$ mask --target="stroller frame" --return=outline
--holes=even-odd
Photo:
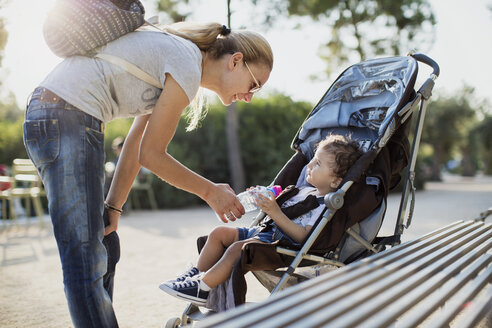
[[[419,89],[415,98],[395,114],[402,118],[402,123],[411,117],[411,114],[419,108],[419,112],[415,129],[413,142],[410,157],[410,162],[408,166],[397,219],[395,229],[394,235],[386,239],[391,241],[389,245],[393,246],[400,243],[403,231],[410,226],[415,202],[415,189],[414,184],[416,159],[422,133],[422,130],[427,108],[427,102],[431,97],[435,79],[439,76],[440,70],[438,64],[426,55],[422,54],[410,53],[409,55],[418,61],[426,64],[432,67],[433,71],[430,76]],[[337,191],[327,194],[324,198],[324,202],[327,208],[320,221],[313,232],[298,252],[282,247],[277,247],[276,251],[281,254],[293,256],[293,260],[284,273],[276,287],[272,290],[271,295],[275,294],[283,288],[294,271],[300,264],[305,259],[317,262],[321,264],[328,264],[340,267],[346,265],[342,262],[325,258],[321,256],[311,255],[308,252],[319,234],[333,217],[338,209],[342,207],[344,203],[344,197],[346,193],[355,181],[346,181]],[[388,141],[394,132],[395,116],[387,126],[386,130],[374,143],[371,150],[377,154]],[[384,244],[373,245],[371,242],[366,240],[352,229],[349,228],[345,231],[369,251],[375,254],[382,250]],[[410,192],[412,197],[409,214],[405,223],[405,213],[407,208]],[[263,218],[257,218],[253,224],[257,223]]]

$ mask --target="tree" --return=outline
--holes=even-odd
[[[446,97],[442,96],[429,104],[424,125],[422,137],[422,143],[426,144],[432,148],[431,168],[430,177],[431,180],[441,180],[441,171],[447,161],[454,158],[457,153],[461,156],[472,153],[470,147],[469,140],[472,139],[469,135],[472,130],[473,125],[476,124],[476,115],[477,111],[470,101],[473,97],[474,90],[469,87],[464,87],[460,94],[450,97]]]
[[[5,22],[4,17],[0,17],[0,67],[2,66],[2,62],[4,55],[4,50],[8,40],[8,33],[5,27]],[[6,1],[4,0],[0,0],[0,8],[1,8],[5,5]],[[3,83],[4,82],[0,80],[0,87],[2,87]]]
[[[4,49],[7,43],[8,39],[8,33],[5,27],[4,17],[0,17],[0,67],[1,67],[4,54]],[[0,8],[3,7],[6,2],[5,0],[0,0]],[[1,82],[0,80],[0,84],[1,86]]]
[[[479,137],[482,142],[482,146],[481,157],[483,161],[483,166],[484,164],[483,170],[484,174],[492,174],[492,115],[488,114],[478,125],[476,131]]]
[[[226,128],[227,150],[229,166],[229,169],[231,176],[232,187],[235,191],[237,193],[245,189],[245,173],[242,159],[241,158],[241,151],[239,139],[239,123],[237,105],[234,101],[232,104],[227,107],[226,116]],[[231,0],[227,0],[227,16],[228,26],[231,27],[231,5],[230,7]]]
[[[184,21],[190,13],[183,5],[189,3],[189,0],[180,1],[178,0],[158,0],[157,5],[157,10],[160,12],[166,13],[169,18],[170,22],[177,22]]]
[[[23,113],[18,107],[13,93],[9,92],[6,98],[0,100],[0,131],[3,131],[0,135],[0,163],[11,164],[14,158],[21,157],[25,158],[27,156],[22,139],[22,133]],[[4,17],[0,17],[0,67],[1,67],[4,54],[4,49],[8,40],[8,33],[5,27],[4,21]],[[0,8],[5,5],[6,1],[0,1]],[[0,87],[4,86],[3,83],[0,79]]]
[[[19,109],[16,103],[15,98],[12,92],[9,92],[6,98],[0,100],[0,131],[3,131],[0,135],[0,163],[10,164],[14,158],[27,156],[22,139],[22,133],[23,113]],[[4,18],[0,16],[0,67],[1,67],[4,54],[4,49],[8,40],[8,33],[5,27]],[[0,8],[4,6],[6,1],[0,1]],[[4,86],[3,83],[0,79],[0,87]]]
[[[276,8],[275,12],[281,12],[290,16],[308,16],[321,23],[320,26],[326,26],[327,34],[331,33],[331,38],[320,49],[321,57],[326,60],[328,64],[327,71],[328,75],[337,70],[347,62],[364,60],[370,57],[382,55],[404,55],[416,45],[420,45],[431,44],[434,33],[435,18],[428,0],[309,0],[277,0],[273,3]],[[264,0],[252,0],[256,3]]]

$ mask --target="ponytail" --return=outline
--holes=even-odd
[[[202,51],[206,51],[215,43],[217,39],[221,34],[223,30],[223,25],[216,23],[197,23],[183,22],[179,22],[170,25],[164,26],[163,30],[169,33],[183,38],[188,40],[192,42]]]

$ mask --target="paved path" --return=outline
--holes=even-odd
[[[168,318],[181,315],[186,303],[169,296],[157,288],[160,282],[172,277],[186,266],[187,262],[195,260],[197,253],[195,243],[197,236],[206,234],[219,223],[212,211],[205,207],[181,210],[145,211],[134,211],[122,218],[119,230],[122,246],[122,257],[118,265],[115,286],[114,305],[121,327],[163,327]],[[8,227],[0,225],[0,327],[72,327],[63,291],[61,270],[55,242],[50,228],[40,229],[36,221],[32,220],[31,224]],[[447,177],[444,183],[428,183],[426,191],[417,192],[415,213],[412,225],[404,235],[404,240],[409,240],[459,219],[470,219],[492,206],[492,177],[482,177],[470,179],[458,177]],[[386,222],[381,231],[392,234],[400,196],[390,195]],[[267,297],[269,293],[248,273],[248,301],[259,301]],[[244,221],[233,225],[245,225]]]

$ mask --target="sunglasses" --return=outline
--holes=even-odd
[[[258,81],[253,74],[246,61],[244,61],[246,67],[253,78],[255,85],[247,92],[251,93],[255,93],[258,92],[261,88],[262,87],[259,83]]]

